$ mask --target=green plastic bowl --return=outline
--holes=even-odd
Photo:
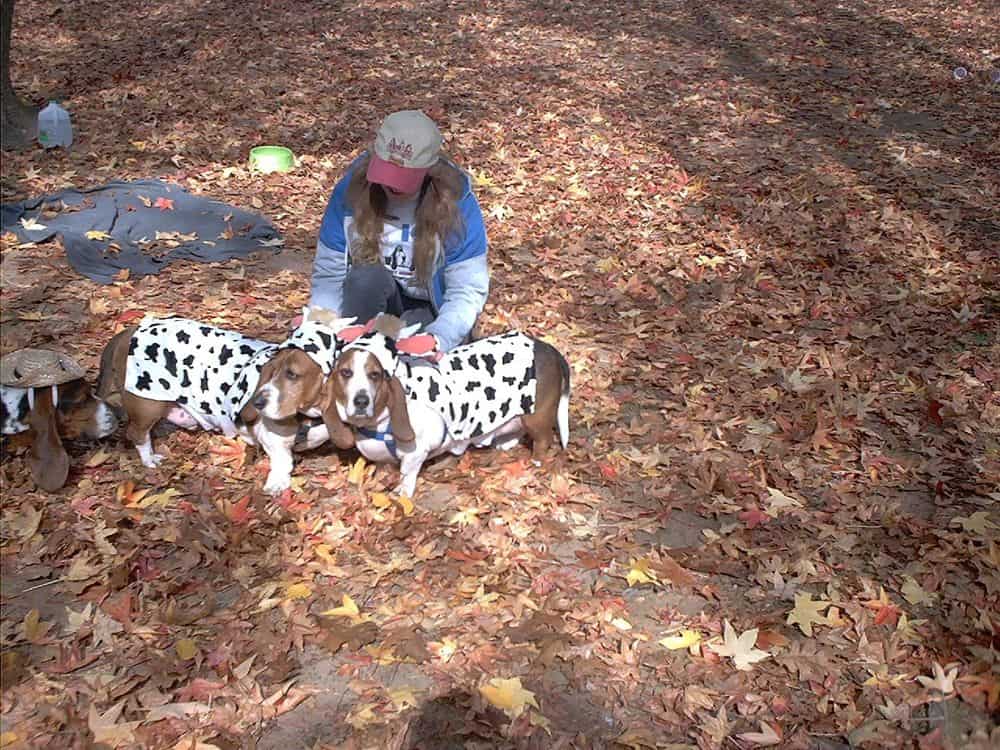
[[[263,173],[280,172],[289,172],[295,167],[295,158],[293,153],[290,149],[280,146],[259,146],[251,149],[249,161],[251,170]]]

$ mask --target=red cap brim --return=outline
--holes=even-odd
[[[369,182],[383,185],[392,189],[399,193],[409,194],[417,192],[421,187],[428,170],[424,168],[412,168],[402,167],[382,159],[373,153],[366,174]]]

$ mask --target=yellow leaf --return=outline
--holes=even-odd
[[[298,583],[289,586],[286,590],[286,598],[294,600],[307,599],[312,595],[312,591],[309,586],[303,583]]]
[[[364,478],[366,466],[364,458],[359,457],[350,470],[348,476],[348,482],[356,485],[360,485]]]
[[[355,618],[359,616],[359,608],[350,596],[344,594],[342,597],[342,606],[319,613],[323,616],[329,616],[348,617]]]
[[[392,689],[388,690],[388,695],[397,710],[401,711],[408,707],[416,707],[420,704],[415,694],[413,688],[403,687],[405,688]]]
[[[611,624],[616,628],[623,631],[627,631],[632,629],[632,624],[626,620],[622,618],[615,618],[611,620]]]
[[[641,558],[637,560],[633,559],[630,563],[631,568],[626,577],[629,586],[645,583],[658,583],[658,579],[656,575],[650,568],[650,561],[646,558]]]
[[[31,643],[35,643],[42,639],[52,625],[44,623],[40,619],[40,614],[38,609],[32,609],[26,615],[23,621],[23,630],[25,638]]]
[[[18,741],[19,737],[14,731],[6,731],[0,734],[0,748],[6,747]]]
[[[324,543],[318,545],[314,548],[315,554],[330,565],[335,565],[336,561],[334,557],[331,553],[332,549],[331,545]]]
[[[141,497],[138,501],[130,503],[128,507],[148,508],[152,506],[158,506],[165,507],[171,504],[171,500],[182,493],[172,488],[167,489],[158,493]]]
[[[90,230],[85,233],[86,237],[91,240],[101,240],[110,239],[111,235],[106,232],[98,230]]]
[[[444,637],[439,643],[432,643],[430,647],[443,662],[448,662],[458,649],[458,643],[448,637]]]
[[[686,648],[701,642],[701,634],[693,630],[683,630],[680,634],[663,638],[658,642],[669,650],[678,650]]]
[[[185,661],[192,659],[199,653],[199,649],[195,641],[188,639],[182,639],[177,641],[175,648],[179,658]]]
[[[451,524],[457,524],[464,527],[471,525],[476,525],[478,522],[478,516],[479,510],[474,508],[467,508],[453,514],[449,522]]]
[[[414,504],[408,496],[403,495],[398,498],[398,502],[403,512],[404,516],[410,516],[414,510]]]
[[[528,705],[538,709],[539,707],[535,699],[534,693],[523,688],[519,677],[508,679],[494,678],[486,685],[479,688],[480,692],[484,698],[496,707],[504,711],[510,718],[515,719],[520,716]]]
[[[811,637],[813,624],[827,624],[827,618],[819,614],[831,605],[829,601],[812,601],[812,594],[805,592],[795,593],[795,605],[792,611],[787,615],[786,624],[797,624],[805,635]]]
[[[111,454],[103,448],[101,448],[85,462],[85,466],[89,468],[93,468],[105,462],[109,458]]]
[[[393,504],[389,497],[384,493],[377,492],[372,494],[371,497],[372,504],[377,508],[381,510],[389,507]]]

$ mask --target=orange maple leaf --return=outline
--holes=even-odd
[[[153,205],[161,210],[161,211],[174,210],[174,202],[172,199],[168,199],[161,196],[156,199]]]
[[[225,510],[227,518],[234,524],[242,525],[248,523],[252,518],[254,514],[253,509],[249,507],[250,499],[250,495],[246,495],[234,503],[226,503]]]
[[[246,455],[245,445],[237,440],[224,439],[218,444],[214,444],[209,448],[213,455],[212,462],[217,465],[222,464],[232,464],[236,469],[240,469],[244,466]]]
[[[895,626],[902,612],[895,604],[890,601],[887,595],[881,586],[878,598],[863,602],[864,606],[870,610],[876,612],[874,624],[879,625],[887,623],[891,625]]]

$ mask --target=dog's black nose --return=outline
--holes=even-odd
[[[262,394],[255,397],[252,402],[252,406],[259,411],[263,410],[267,405],[267,399],[265,395]]]
[[[353,400],[354,405],[356,409],[361,410],[367,409],[370,403],[370,396],[365,392],[363,391],[356,394]]]

